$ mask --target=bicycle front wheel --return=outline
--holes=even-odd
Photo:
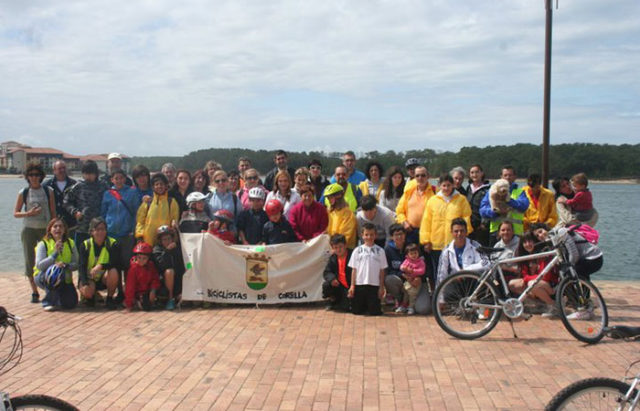
[[[591,344],[600,341],[604,335],[604,329],[608,323],[608,315],[605,302],[597,288],[589,281],[585,279],[579,279],[565,278],[558,286],[556,297],[556,301],[560,314],[561,319],[565,327],[574,337],[583,342]]]
[[[11,405],[14,410],[39,410],[62,411],[78,411],[78,408],[60,399],[44,395],[25,395],[11,398]]]
[[[503,311],[498,308],[498,294],[493,284],[486,282],[480,286],[480,275],[470,271],[462,271],[448,277],[440,283],[436,289],[433,301],[433,309],[436,320],[443,330],[454,337],[462,339],[474,339],[486,335],[497,325]]]
[[[628,404],[621,403],[621,400],[625,395],[631,386],[621,381],[608,378],[591,378],[578,381],[566,387],[555,395],[545,408],[546,411],[567,410],[604,410],[627,409]]]

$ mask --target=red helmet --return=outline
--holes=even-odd
[[[133,250],[133,254],[145,254],[150,255],[152,252],[152,247],[148,244],[144,242],[139,242],[141,243],[136,244]]]
[[[214,214],[214,218],[220,220],[229,224],[232,224],[234,219],[233,214],[229,211],[225,209],[219,209],[221,210],[217,210]]]
[[[283,211],[283,206],[281,202],[279,200],[275,199],[270,199],[265,206],[265,211],[268,216],[271,216],[279,213]]]

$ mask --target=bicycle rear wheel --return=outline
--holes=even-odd
[[[11,405],[14,410],[39,410],[62,411],[78,411],[78,408],[60,399],[44,395],[25,395],[11,398]]]
[[[585,279],[581,279],[565,278],[558,286],[556,297],[561,319],[566,329],[576,338],[581,341],[591,344],[600,341],[604,335],[604,329],[608,323],[608,314],[605,302],[597,288],[589,281]]]
[[[436,320],[443,330],[454,337],[462,339],[474,339],[485,335],[495,327],[501,316],[503,310],[492,307],[498,306],[498,294],[493,284],[485,283],[480,286],[479,274],[469,271],[461,271],[443,280],[436,289],[433,301],[433,309]],[[476,290],[474,299],[469,299]],[[486,305],[491,307],[476,306],[476,304]]]
[[[625,395],[631,386],[621,381],[608,378],[591,378],[578,381],[566,387],[555,395],[545,408],[546,411],[567,410],[613,410],[618,408],[625,409],[628,404],[623,404],[619,402]]]

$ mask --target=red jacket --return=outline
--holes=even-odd
[[[291,208],[288,219],[290,224],[294,231],[299,241],[309,240],[325,232],[328,224],[328,216],[326,208],[321,203],[314,201],[308,209],[302,202],[297,203]]]
[[[149,261],[145,266],[141,266],[136,262],[134,257],[131,262],[127,277],[125,292],[125,306],[132,309],[135,298],[141,294],[151,290],[158,290],[161,286],[157,270],[152,261]]]
[[[215,236],[221,239],[221,240],[230,242],[232,244],[237,244],[235,236],[232,231],[228,230],[222,232],[216,229],[209,229],[207,232],[210,234]]]
[[[546,260],[533,260],[521,263],[521,273],[525,284],[535,279],[539,274],[548,264],[550,260],[548,259]],[[543,280],[553,285],[557,284],[559,278],[558,273],[557,267],[555,267],[543,276]],[[531,263],[537,263],[538,269],[532,272],[529,265]]]

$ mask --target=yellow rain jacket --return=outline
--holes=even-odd
[[[334,234],[341,234],[345,236],[347,248],[354,249],[356,245],[357,235],[357,221],[355,215],[348,206],[347,206],[337,210],[331,210],[328,214],[328,223],[327,232],[330,236]]]
[[[528,230],[530,225],[538,222],[547,224],[548,226],[552,228],[557,224],[558,218],[554,195],[551,190],[543,187],[540,188],[541,191],[539,195],[537,205],[534,201],[531,195],[531,188],[525,185],[524,190],[529,200],[529,206],[524,215],[523,221],[524,227],[524,231]]]
[[[447,203],[441,194],[437,194],[431,197],[427,202],[420,226],[420,244],[432,243],[432,250],[443,250],[453,239],[451,232],[451,223],[454,218],[463,218],[467,225],[468,233],[473,231],[470,220],[471,213],[471,209],[466,197],[456,192],[455,191],[450,201]]]
[[[396,210],[396,221],[401,224],[408,219],[409,211],[409,201],[411,197],[417,189],[417,184],[413,184],[408,190],[405,185],[405,190],[397,205]],[[429,184],[425,192],[425,197],[424,199],[426,208],[426,204],[431,197],[435,195],[435,187]],[[410,224],[415,227],[419,227],[420,221],[409,221]]]
[[[175,199],[168,197],[168,194],[158,195],[154,193],[151,203],[143,202],[138,209],[136,221],[135,237],[140,238],[149,245],[154,246],[156,241],[156,232],[157,228],[163,225],[170,225],[172,221],[178,221],[180,212],[179,206]]]

